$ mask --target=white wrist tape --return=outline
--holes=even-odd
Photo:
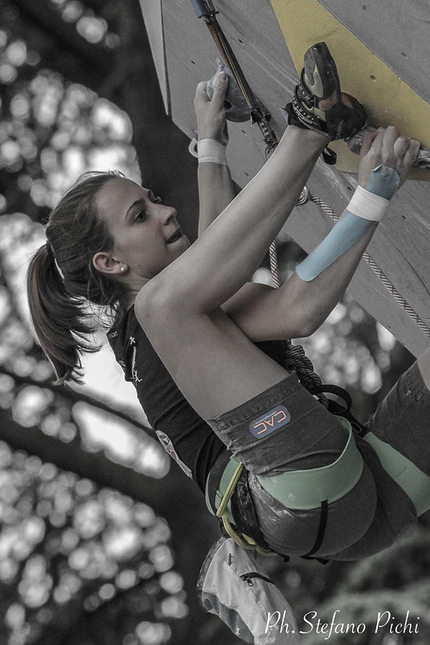
[[[358,186],[350,202],[347,207],[347,210],[351,213],[365,219],[377,222],[380,222],[391,201],[371,192],[360,186]]]
[[[216,163],[222,165],[227,165],[226,151],[226,147],[219,142],[213,139],[204,139],[198,141],[198,163]]]

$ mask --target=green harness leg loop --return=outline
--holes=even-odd
[[[400,453],[390,445],[377,437],[377,436],[370,432],[364,438],[374,449],[378,456],[384,469],[392,478],[406,493],[414,504],[418,516],[430,509],[430,477],[422,471],[406,457]]]
[[[322,502],[331,503],[343,497],[354,488],[361,476],[363,469],[363,462],[362,457],[356,446],[353,435],[351,425],[348,420],[342,417],[336,417],[348,433],[348,440],[342,453],[335,462],[323,467],[312,469],[289,471],[271,476],[259,475],[257,477],[264,489],[273,497],[287,508],[298,510],[307,510],[320,508]]]

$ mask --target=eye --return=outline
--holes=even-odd
[[[134,219],[134,222],[141,222],[145,221],[146,217],[146,211],[144,211],[142,210],[137,213]]]

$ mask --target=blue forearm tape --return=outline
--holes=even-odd
[[[369,179],[366,186],[366,190],[389,200],[393,197],[398,188],[400,183],[400,179],[399,175],[395,169],[381,164],[374,169],[370,174]]]
[[[302,263],[296,267],[296,273],[303,281],[311,281],[314,279],[353,246],[375,223],[375,222],[361,218],[347,211],[345,216],[341,219],[327,236]]]
[[[296,273],[303,281],[312,281],[346,252],[373,226],[375,222],[356,215],[348,211],[327,236],[302,263],[296,267]],[[400,178],[396,170],[381,164],[371,172],[365,190],[388,200],[392,198],[399,186]]]

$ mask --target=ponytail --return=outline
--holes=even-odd
[[[28,271],[28,291],[30,311],[36,333],[43,350],[53,365],[57,375],[57,385],[68,380],[80,381],[81,364],[80,351],[93,352],[99,350],[85,341],[85,336],[94,330],[93,325],[85,319],[89,316],[82,311],[83,303],[71,298],[66,291],[63,280],[59,272],[52,252],[46,243],[37,252],[30,263]]]
[[[88,302],[108,308],[118,316],[123,313],[125,306],[125,296],[118,282],[100,273],[93,267],[92,258],[96,252],[113,248],[113,240],[103,220],[97,215],[94,198],[102,186],[111,179],[121,175],[115,172],[101,173],[85,173],[63,198],[51,214],[46,230],[48,241],[36,253],[30,262],[27,278],[27,289],[31,316],[37,337],[46,355],[51,362],[57,375],[56,385],[69,381],[82,382],[82,369],[81,352],[97,352],[101,348],[89,342],[88,336],[95,331],[94,317],[89,311]]]

